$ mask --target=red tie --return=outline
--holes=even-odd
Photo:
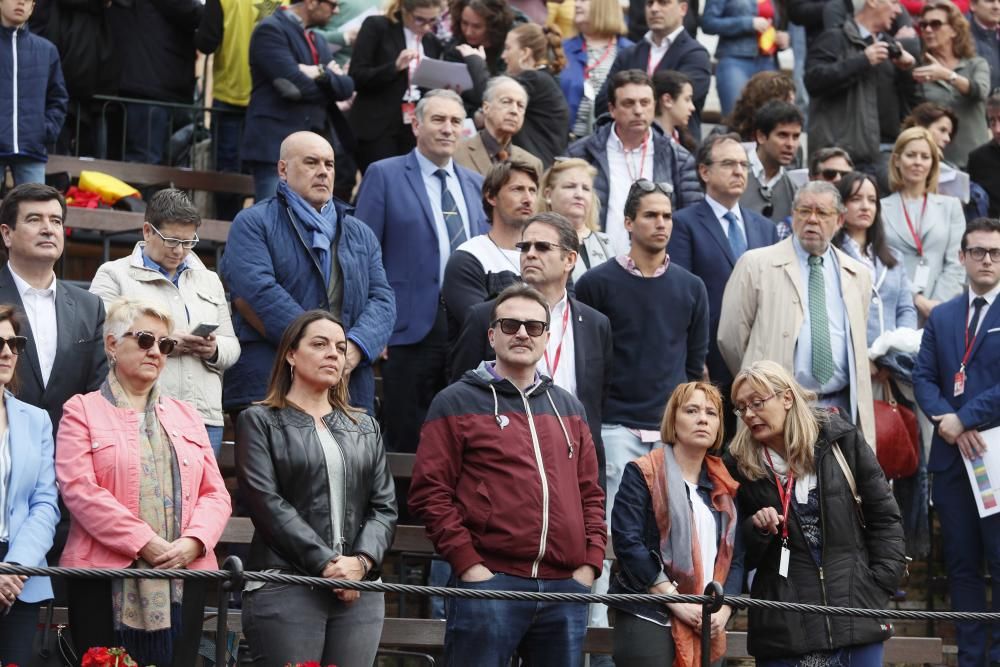
[[[311,53],[314,65],[319,65],[320,61],[318,52],[315,41],[315,36],[309,29],[304,29],[305,37]]]

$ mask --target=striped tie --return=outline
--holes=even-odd
[[[439,169],[433,173],[441,182],[442,193],[441,198],[442,212],[449,237],[450,251],[455,251],[467,238],[462,217],[455,201],[447,186],[447,179],[448,173],[443,169]]]
[[[819,385],[824,385],[833,377],[834,368],[825,291],[825,280],[823,266],[823,257],[810,255],[808,262],[810,268],[808,288],[812,351],[812,375]]]

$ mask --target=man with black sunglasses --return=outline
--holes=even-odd
[[[489,331],[483,332],[496,352],[496,362],[484,362],[435,396],[423,427],[409,497],[409,509],[423,520],[436,551],[448,561],[456,575],[455,586],[468,589],[588,593],[602,563],[608,539],[603,507],[604,494],[598,483],[596,451],[581,402],[537,370],[549,339],[550,313],[547,298],[530,286],[520,284],[504,289],[492,306]],[[444,645],[446,665],[505,665],[516,651],[528,664],[558,667],[579,666],[588,617],[585,605],[550,603],[541,605],[490,600],[451,599]]]

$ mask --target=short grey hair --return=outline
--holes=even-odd
[[[130,330],[136,320],[143,316],[149,316],[159,319],[166,325],[168,332],[172,332],[174,327],[172,316],[163,306],[153,301],[127,298],[123,297],[118,299],[111,304],[107,311],[104,324],[104,336],[113,336],[116,340],[120,340],[126,332]]]
[[[422,123],[424,120],[424,114],[429,100],[440,98],[447,99],[456,102],[462,109],[463,116],[465,113],[465,108],[463,100],[459,94],[449,89],[434,89],[423,95],[416,105],[415,111],[415,115],[418,121]]]
[[[824,181],[809,181],[795,192],[793,203],[793,208],[798,207],[802,196],[807,194],[820,195],[830,195],[833,197],[838,214],[843,214],[846,210],[839,192],[836,186],[831,183]]]
[[[512,77],[505,75],[501,75],[489,79],[483,94],[483,101],[492,103],[496,94],[496,89],[504,85],[511,84],[516,85],[524,95],[527,104],[529,96],[527,91],[521,83]]]

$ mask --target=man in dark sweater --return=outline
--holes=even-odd
[[[606,516],[611,517],[615,498],[626,463],[649,453],[659,438],[660,423],[667,400],[677,384],[702,378],[708,348],[709,310],[707,291],[701,279],[669,260],[666,250],[672,229],[672,208],[669,194],[658,184],[642,179],[632,184],[625,202],[625,227],[631,237],[631,252],[589,270],[580,279],[576,287],[577,299],[609,317],[611,325],[613,348],[609,388],[604,405],[601,433],[605,448],[607,493]],[[608,568],[606,563],[602,583],[606,580]]]
[[[969,155],[967,168],[971,180],[980,185],[987,193],[989,197],[989,203],[988,216],[995,218],[1000,216],[1000,94],[994,93],[987,99],[986,108],[986,115],[992,138],[989,142],[973,150]]]

